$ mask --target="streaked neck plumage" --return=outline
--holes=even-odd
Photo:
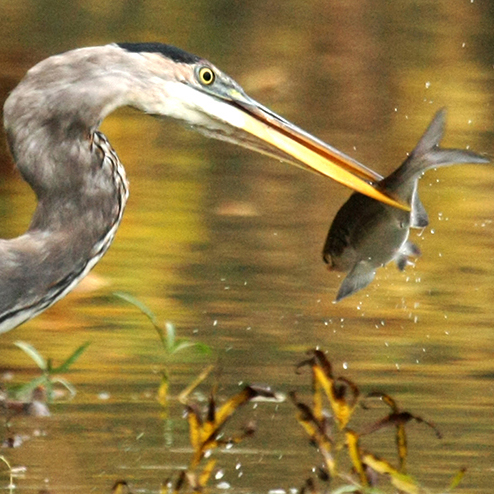
[[[112,110],[133,100],[129,88],[136,86],[132,76],[119,69],[122,50],[111,45],[104,47],[87,48],[69,52],[71,60],[65,60],[65,54],[50,58],[35,66],[9,97],[4,106],[4,120],[9,145],[19,171],[36,193],[38,203],[28,231],[16,239],[0,240],[0,332],[4,332],[29,319],[60,299],[80,281],[108,249],[121,220],[128,194],[125,172],[117,156],[104,136],[97,131],[98,124]],[[106,60],[103,72],[111,74],[112,83],[102,83],[102,55]],[[98,55],[98,65],[92,58]]]

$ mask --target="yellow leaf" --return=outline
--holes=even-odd
[[[196,452],[201,450],[202,441],[201,440],[201,433],[202,425],[200,417],[197,411],[191,406],[187,406],[187,418],[189,426],[190,441],[192,446]]]
[[[250,386],[246,386],[241,392],[235,395],[231,398],[226,401],[216,412],[216,424],[218,428],[222,427],[231,415],[241,406],[257,395],[256,391]]]
[[[201,441],[203,444],[214,438],[218,432],[218,428],[216,416],[216,405],[213,393],[211,394],[208,405],[207,417],[202,427],[201,434]]]
[[[178,398],[181,404],[185,405],[189,396],[199,384],[203,382],[214,368],[214,366],[210,365],[203,370],[198,377],[194,379],[194,381],[181,392]]]
[[[322,388],[320,382],[316,377],[314,370],[313,371],[313,411],[314,415],[317,420],[322,421],[324,417],[323,416],[322,393]]]
[[[166,372],[163,372],[160,384],[157,395],[157,400],[163,407],[167,407],[168,403],[168,399],[169,381],[168,376]]]
[[[130,490],[126,481],[117,481],[113,486],[112,490],[112,494],[130,494]]]
[[[367,476],[361,459],[361,455],[359,446],[358,442],[359,438],[358,434],[353,431],[349,430],[346,432],[346,436],[349,454],[354,467],[360,478],[360,480],[363,486],[368,486],[369,484]]]
[[[462,480],[465,474],[466,470],[465,468],[462,468],[455,476],[452,480],[448,488],[448,490],[452,490],[458,486]]]
[[[314,370],[315,379],[320,383],[326,394],[330,403],[334,416],[340,428],[343,429],[348,423],[351,415],[351,411],[345,400],[340,397],[338,397],[335,391],[334,380],[327,377],[323,370],[319,367],[315,365]]]
[[[407,494],[419,494],[419,487],[413,479],[409,476],[400,472],[386,461],[378,458],[371,454],[364,454],[362,459],[364,463],[380,474],[385,474],[389,475],[393,485]]]
[[[402,473],[406,473],[406,467],[407,451],[408,453],[407,446],[407,438],[404,424],[401,423],[396,426],[396,442],[397,446],[400,465],[400,470]]]
[[[198,482],[200,487],[205,487],[208,481],[215,466],[217,460],[211,459],[207,464],[203,471],[202,472],[199,477],[199,481]]]
[[[333,446],[332,442],[324,432],[324,430],[307,405],[297,401],[295,394],[290,395],[298,408],[298,412],[296,416],[297,420],[301,425],[310,437],[312,442],[314,442],[323,456],[329,471],[332,476],[336,476],[336,465],[333,457],[331,453]]]

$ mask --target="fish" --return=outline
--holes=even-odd
[[[401,272],[422,254],[420,249],[409,240],[410,228],[425,228],[430,222],[425,208],[419,198],[418,191],[418,181],[428,169],[456,164],[482,164],[491,162],[488,158],[468,150],[438,147],[445,130],[446,111],[443,107],[437,112],[416,146],[403,163],[392,173],[378,182],[377,188],[410,207],[408,211],[388,206],[358,193],[354,193],[337,213],[330,227],[323,249],[323,259],[330,271],[348,272],[337,293],[336,303],[366,287],[373,281],[377,269],[394,261]]]

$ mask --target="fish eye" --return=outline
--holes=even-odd
[[[201,67],[198,72],[198,78],[200,83],[207,86],[211,85],[213,83],[215,79],[215,75],[213,71],[213,70],[208,67]]]

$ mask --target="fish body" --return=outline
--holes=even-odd
[[[489,163],[488,159],[471,151],[456,149],[444,149],[439,147],[444,131],[446,113],[443,109],[437,112],[429,126],[414,149],[400,167],[378,183],[380,189],[410,207],[410,211],[401,210],[378,202],[358,193],[354,193],[338,212],[330,228],[323,251],[323,258],[331,270],[349,273],[343,282],[336,297],[338,301],[366,287],[374,278],[377,269],[394,260],[400,270],[405,269],[406,265],[412,263],[411,259],[420,256],[420,249],[408,240],[410,228],[423,228],[429,224],[427,213],[418,196],[418,181],[424,172],[431,168],[464,163]]]

